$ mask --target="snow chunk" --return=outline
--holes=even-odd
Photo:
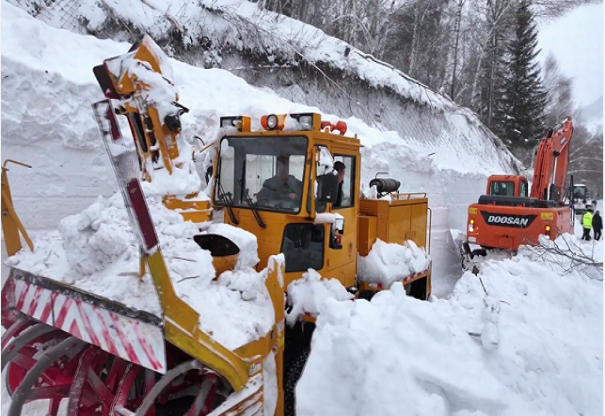
[[[267,415],[271,415],[275,414],[278,399],[277,376],[277,370],[275,353],[272,350],[263,361],[263,392],[264,414]]]
[[[601,414],[603,405],[602,385],[603,357],[603,283],[576,271],[562,276],[548,264],[534,262],[528,255],[540,253],[539,249],[526,248],[511,260],[485,262],[478,277],[469,272],[463,275],[449,298],[428,302],[406,296],[400,282],[393,283],[391,290],[377,293],[371,301],[339,302],[327,298],[316,323],[312,351],[297,387],[297,415],[308,416],[319,414],[365,414],[398,415],[406,408],[405,414],[430,415],[494,415],[509,416],[526,415],[555,416]]]
[[[331,154],[327,148],[323,146],[320,146],[319,149],[320,149],[319,160],[319,164],[324,167],[325,170],[327,174],[327,172],[333,169],[334,164],[334,160]]]
[[[318,315],[321,311],[322,306],[327,299],[333,299],[338,301],[351,300],[354,296],[346,290],[342,284],[336,279],[322,279],[318,272],[310,268],[301,278],[294,281],[289,284],[287,289],[288,301],[292,306],[292,310],[286,316],[286,320],[292,326],[302,314],[307,313],[314,315]]]
[[[327,223],[334,224],[337,218],[344,218],[341,214],[335,213],[316,213],[315,217],[314,222],[318,224],[321,223]]]
[[[389,288],[395,281],[399,281],[408,276],[425,271],[429,267],[431,260],[423,248],[419,248],[413,241],[409,240],[402,245],[391,243],[386,243],[378,238],[374,243],[370,252],[367,257],[358,256],[358,279],[368,283],[378,283],[382,284],[384,288]]]

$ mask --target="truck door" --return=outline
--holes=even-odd
[[[359,191],[357,184],[358,167],[357,155],[348,149],[331,148],[332,153],[336,167],[344,165],[345,170],[343,179],[339,186],[339,190],[341,193],[339,204],[333,204],[333,212],[341,215],[344,219],[344,227],[341,238],[341,248],[332,248],[328,243],[327,270],[333,272],[340,268],[342,276],[332,276],[338,278],[342,278],[346,276],[346,281],[350,280],[355,276],[348,269],[355,266],[357,258],[357,222]]]

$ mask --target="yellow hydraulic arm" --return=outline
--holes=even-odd
[[[181,131],[180,116],[190,111],[178,102],[178,94],[172,79],[172,69],[166,56],[150,36],[145,35],[141,40],[133,45],[128,53],[107,59],[100,65],[93,68],[94,74],[106,98],[120,101],[115,110],[109,100],[96,103],[97,121],[101,118],[112,119],[114,112],[127,118],[136,147],[142,179],[147,182],[152,182],[153,171],[165,169],[170,176],[177,168],[188,168],[183,161],[188,157],[182,157],[177,139]],[[187,191],[187,195],[164,195],[163,204],[170,209],[178,210],[185,219],[199,224],[212,218],[212,209],[207,198],[198,198],[201,189],[192,189]],[[117,122],[112,123],[107,132],[115,142],[121,135]],[[104,113],[111,110],[111,115]]]
[[[21,238],[22,235],[31,251],[35,250],[34,249],[33,243],[18,216],[14,208],[7,172],[9,171],[6,165],[10,162],[24,167],[31,168],[31,166],[11,159],[7,159],[2,166],[1,181],[2,213],[2,218],[1,223],[8,256],[12,256],[22,249]]]

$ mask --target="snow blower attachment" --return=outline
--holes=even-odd
[[[284,270],[279,258],[271,257],[265,283],[270,294],[277,323],[262,337],[233,350],[226,348],[201,329],[199,314],[177,295],[168,271],[138,178],[125,176],[127,163],[113,159],[124,199],[130,215],[131,225],[138,236],[163,313],[158,315],[130,308],[120,303],[54,280],[13,267],[2,291],[2,325],[7,329],[2,338],[2,370],[6,372],[6,386],[12,400],[7,416],[21,416],[25,403],[49,399],[48,415],[56,416],[62,401],[67,400],[67,415],[118,414],[126,416],[169,413],[188,415],[234,415],[253,414],[262,408],[264,399],[263,369],[266,357],[273,353],[280,364],[283,347],[283,297],[278,275]],[[277,378],[277,389],[281,388],[281,378]],[[237,251],[230,245],[230,254]]]
[[[1,185],[2,209],[2,227],[7,253],[10,257],[22,249],[21,236],[25,240],[30,250],[33,251],[33,243],[15,211],[10,190],[7,173],[9,169],[5,166],[10,162],[23,167],[31,168],[31,166],[20,162],[8,159],[2,164]]]
[[[540,238],[555,239],[560,233],[573,233],[573,217],[569,203],[572,198],[565,194],[565,190],[571,193],[574,185],[566,187],[566,178],[569,159],[569,148],[573,133],[573,126],[571,118],[567,118],[561,125],[548,131],[537,147],[532,186],[530,192],[527,177],[511,175],[493,175],[488,178],[486,194],[480,197],[478,203],[473,204],[468,208],[467,239],[462,243],[461,252],[463,269],[478,272],[478,264],[491,256],[498,258],[514,254],[521,245],[540,245]],[[470,245],[476,245],[481,247],[473,249]]]
[[[180,183],[179,187],[174,187],[179,195],[164,195],[164,203],[167,208],[178,210],[185,219],[199,224],[211,219],[212,210],[209,202],[200,191],[201,181],[192,162],[192,152],[188,153],[182,150],[190,148],[184,141],[178,140],[181,129],[180,117],[190,110],[178,103],[178,94],[174,84],[172,70],[164,53],[150,37],[146,35],[140,41],[132,46],[129,53],[111,58],[92,70],[103,92],[108,99],[94,104],[94,112],[101,131],[116,141],[120,139],[119,129],[115,114],[126,116],[136,149],[143,181],[152,183],[156,182]],[[119,100],[120,105],[114,111],[109,99]],[[166,193],[164,189],[158,189],[162,193]]]

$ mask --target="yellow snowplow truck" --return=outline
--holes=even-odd
[[[213,208],[225,211],[225,222],[253,233],[259,242],[257,271],[264,270],[274,322],[269,331],[236,349],[225,347],[199,325],[201,313],[177,295],[140,182],[152,182],[158,173],[175,181],[188,171],[183,161],[187,156],[180,146],[180,117],[188,111],[168,91],[174,86],[168,59],[150,37],[144,36],[128,53],[109,59],[93,70],[107,99],[92,105],[141,251],[140,274],[149,274],[162,311],[158,314],[133,309],[118,301],[63,283],[60,277],[13,267],[2,291],[2,365],[11,402],[7,416],[20,416],[27,403],[46,400],[50,416],[54,416],[65,406],[68,415],[214,415],[281,415],[294,413],[294,387],[308,353],[309,331],[302,331],[302,325],[311,325],[317,316],[304,310],[296,326],[286,329],[284,299],[289,284],[313,268],[325,278],[335,278],[355,296],[367,298],[390,285],[368,272],[360,273],[360,262],[371,255],[377,242],[413,245],[430,252],[430,211],[426,194],[398,193],[399,182],[378,177],[370,182],[375,195],[362,199],[360,140],[346,136],[346,124],[322,121],[320,114],[266,115],[259,121],[243,116],[220,118],[222,137],[204,150],[215,152],[211,202],[203,199],[201,189],[164,194],[164,205],[201,226],[213,217]],[[5,166],[2,173],[2,226],[9,257],[23,250],[36,251],[13,207]],[[194,241],[213,255],[216,276],[234,267],[232,241],[201,233]],[[410,295],[426,300],[431,294],[431,259],[423,269],[398,278]],[[135,155],[122,151],[127,140],[121,135],[117,115],[127,118],[136,150]],[[20,236],[24,236],[29,248],[22,248]]]

